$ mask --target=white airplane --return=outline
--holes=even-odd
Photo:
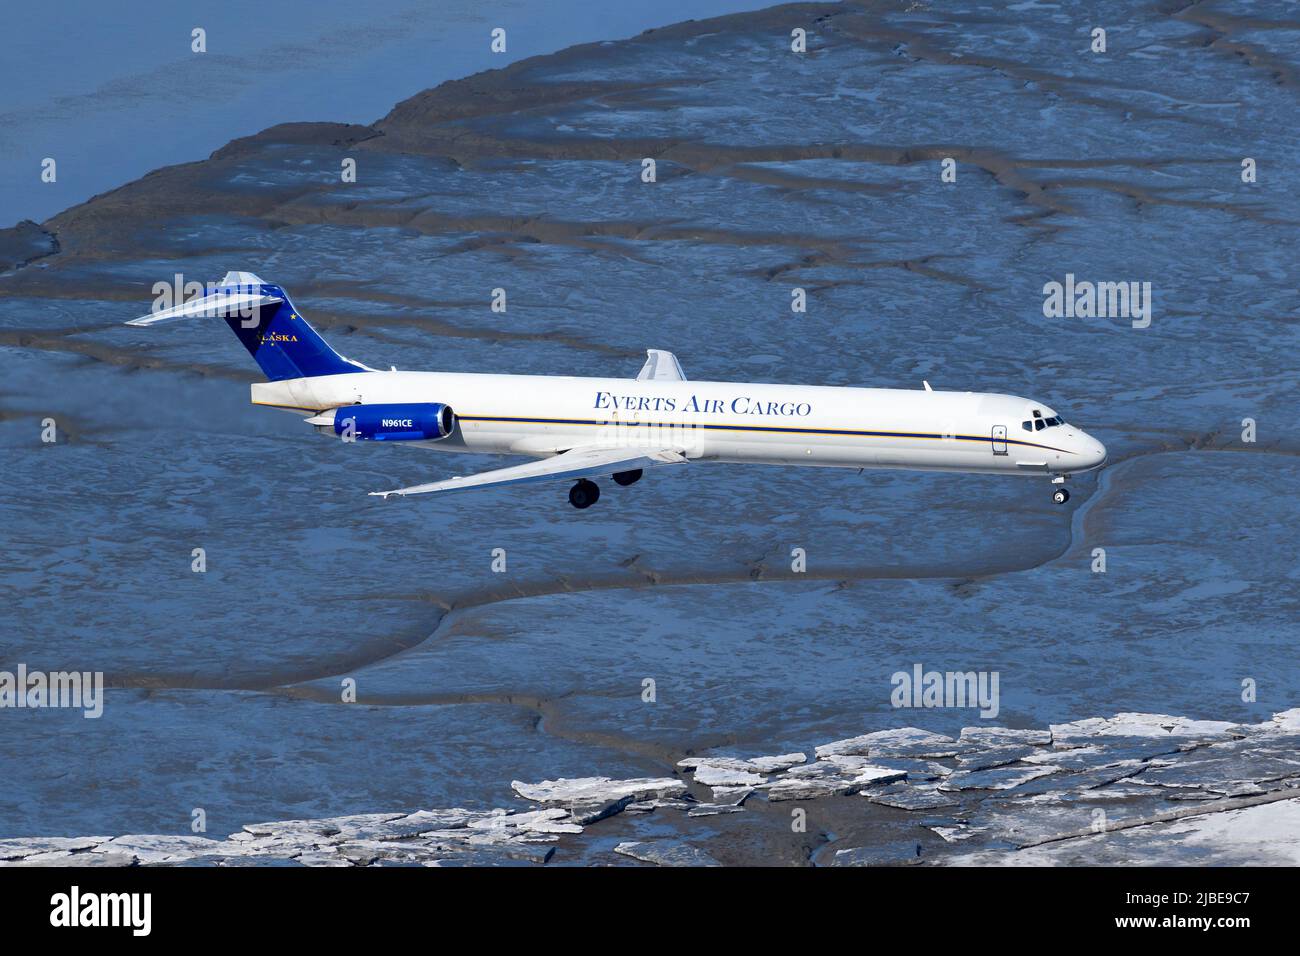
[[[1106,460],[1105,446],[1040,402],[1003,394],[911,390],[688,381],[673,353],[652,349],[636,379],[422,372],[373,369],[337,354],[296,310],[283,289],[248,272],[232,272],[204,296],[126,323],[141,326],[191,316],[223,317],[270,380],[251,385],[253,404],[309,413],[306,423],[345,440],[400,441],[446,451],[528,456],[538,460],[487,472],[370,494],[391,497],[552,480],[573,480],[568,501],[581,510],[595,503],[601,493],[593,478],[611,476],[618,485],[634,484],[647,468],[696,462],[752,463],[1051,476],[1058,505],[1069,500],[1066,477],[1100,467]]]

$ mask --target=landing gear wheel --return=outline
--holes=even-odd
[[[1052,500],[1057,504],[1064,504],[1069,500],[1070,494],[1068,490],[1064,488],[1060,488],[1053,492]]]
[[[569,500],[572,506],[578,509],[588,508],[598,500],[600,493],[598,485],[588,479],[581,479],[572,486],[569,493]]]
[[[613,474],[613,479],[619,486],[628,486],[635,483],[642,477],[643,471],[642,469],[632,470]]]

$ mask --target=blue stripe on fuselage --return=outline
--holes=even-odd
[[[939,434],[884,431],[786,427],[782,426],[738,425],[707,423],[676,423],[567,419],[522,418],[466,415],[457,413],[457,419],[465,421],[501,422],[505,423],[592,426],[620,426],[768,432],[793,434],[838,435],[861,437],[878,437],[907,438],[927,440],[957,440],[983,442],[995,442],[1067,453],[1065,449],[1009,438],[994,438],[990,436],[945,435]]]

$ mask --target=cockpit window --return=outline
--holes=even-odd
[[[1060,416],[1056,416],[1049,418],[1041,418],[1035,409],[1035,418],[1022,422],[1022,428],[1027,431],[1041,430],[1045,428],[1061,426],[1066,424]]]

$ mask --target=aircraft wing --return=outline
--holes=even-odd
[[[463,490],[499,485],[595,477],[667,464],[680,464],[687,460],[682,452],[676,449],[627,446],[578,447],[548,458],[472,475],[382,492],[370,492],[371,495],[385,497]]]

